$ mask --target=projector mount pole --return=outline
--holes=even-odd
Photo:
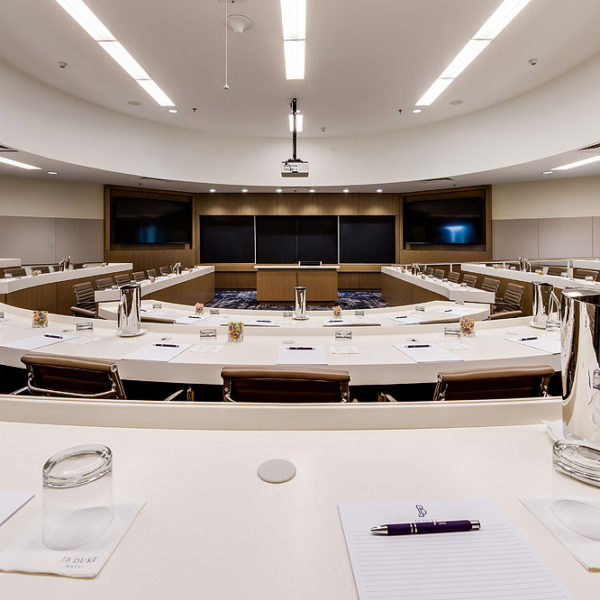
[[[297,134],[296,123],[297,103],[297,99],[293,98],[290,105],[291,109],[292,109],[293,121],[292,141],[293,147],[293,161],[297,161]]]

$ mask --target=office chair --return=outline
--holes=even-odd
[[[154,269],[149,269],[147,270],[147,274],[148,278],[155,277],[156,277],[156,269],[152,268]]]
[[[567,271],[567,267],[565,266],[548,266],[548,269],[547,274],[551,276],[561,276],[562,274],[563,273]]]
[[[524,287],[513,283],[508,283],[503,298],[496,298],[496,302],[494,306],[494,311],[490,317],[493,320],[503,318],[511,318],[521,316],[523,315],[521,303],[524,292]]]
[[[475,288],[477,284],[478,279],[477,275],[469,274],[464,274],[463,277],[463,283],[466,283],[468,287],[470,287]]]
[[[31,271],[38,271],[41,273],[49,273],[51,268],[47,265],[33,265],[35,266],[30,266]]]
[[[598,273],[598,272],[594,270],[582,269],[576,269],[574,276],[574,277],[578,279],[582,279],[591,278],[592,281],[597,281]]]
[[[133,272],[133,278],[136,282],[140,282],[144,280],[146,277],[143,271],[138,271],[140,272]]]
[[[496,294],[500,285],[500,281],[488,277],[484,277],[481,285],[481,289]]]
[[[159,269],[161,275],[167,275],[171,273],[171,268],[167,266],[161,266]]]
[[[115,276],[115,281],[118,286],[126,285],[130,283],[131,281],[131,276],[128,274],[118,274],[116,275]]]
[[[459,283],[460,277],[460,273],[455,271],[449,271],[448,274],[448,280],[451,282],[455,283]]]
[[[425,270],[425,274],[429,276],[432,276],[434,272],[434,269],[431,267],[426,267]]]
[[[93,359],[80,359],[31,353],[22,356],[21,361],[25,364],[27,371],[27,386],[12,393],[18,394],[27,390],[33,395],[72,398],[97,399],[127,399],[123,384],[116,364],[109,361]],[[163,400],[171,401],[185,390],[180,389]]]
[[[113,284],[113,280],[112,277],[108,277],[104,278],[101,278],[96,280],[96,284],[97,290],[102,290],[111,288]]]
[[[443,279],[445,274],[444,270],[442,269],[435,269],[433,273],[434,277],[435,277],[439,279]]]
[[[224,367],[221,373],[223,380],[223,400],[227,402],[253,402],[294,403],[331,402],[345,403],[349,401],[349,389],[350,375],[346,370],[328,369],[277,367]]]
[[[22,277],[27,275],[27,274],[26,270],[22,267],[16,267],[14,268],[10,268],[4,269],[4,277],[8,275],[12,277]]]
[[[73,288],[76,300],[76,305],[71,307],[72,314],[75,316],[80,316],[93,318],[97,318],[97,310],[95,302],[94,291],[91,282],[84,282],[86,283],[75,284]]]

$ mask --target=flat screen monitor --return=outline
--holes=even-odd
[[[414,245],[481,245],[485,243],[485,199],[480,197],[462,197],[431,200],[405,201],[403,213],[403,225],[404,243]]]
[[[111,200],[111,213],[113,244],[192,244],[192,200],[174,200],[120,196],[114,196]]]

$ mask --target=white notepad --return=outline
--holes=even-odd
[[[76,336],[71,334],[61,333],[59,334],[49,333],[47,334],[37,335],[9,342],[5,342],[0,345],[4,347],[25,350],[33,350],[58,343],[75,338]]]
[[[175,323],[182,324],[194,324],[199,322],[208,318],[208,316],[198,315],[184,315],[186,316],[181,316],[175,319]]]
[[[291,346],[280,346],[278,351],[277,364],[296,365],[308,364],[317,365],[321,364],[324,365],[328,364],[325,349],[321,346],[289,345]],[[292,349],[300,347],[304,349]]]
[[[458,356],[436,344],[432,344],[415,342],[414,343],[404,344],[394,344],[394,347],[417,362],[435,362],[458,361],[464,360]]]
[[[256,319],[254,320],[246,321],[242,322],[247,326],[266,327],[280,327],[280,323],[278,321],[271,319]]]
[[[410,315],[400,315],[396,316],[389,316],[388,318],[398,323],[403,324],[418,324],[422,321],[420,319],[414,316]]]
[[[536,349],[555,354],[559,354],[561,351],[561,344],[560,340],[545,337],[524,335],[525,336],[512,336],[504,338],[509,341],[517,343]]]
[[[342,503],[338,506],[358,593],[361,600],[480,600],[484,599],[529,600],[573,600],[573,597],[516,530],[492,499],[458,499],[410,500],[383,502]],[[371,526],[383,524],[435,520],[463,520],[478,520],[482,523],[480,531],[400,536],[377,536],[370,533]]]
[[[0,525],[6,521],[33,497],[33,493],[17,492],[0,492]]]
[[[157,342],[153,344],[148,344],[142,347],[123,358],[127,360],[142,360],[164,362],[168,362],[169,361],[192,346],[192,344],[188,343]]]

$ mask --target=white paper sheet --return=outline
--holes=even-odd
[[[4,347],[25,350],[32,350],[44,347],[58,343],[75,338],[76,336],[72,334],[62,333],[49,333],[45,334],[37,335],[8,342],[4,342],[0,345]]]
[[[35,494],[22,492],[4,492],[0,491],[0,525],[10,518],[14,514],[32,498]]]
[[[248,321],[243,321],[244,325],[252,327],[252,326],[261,327],[280,327],[280,323],[273,319],[255,319]]]
[[[388,318],[399,324],[419,324],[421,321],[421,319],[415,316],[409,315],[399,315],[397,316],[389,316]]]
[[[182,324],[193,324],[198,323],[204,320],[208,319],[208,315],[184,315],[186,316],[181,316],[175,319],[175,323]]]
[[[164,362],[168,362],[192,346],[192,344],[188,343],[162,342],[156,342],[158,343],[144,345],[144,346],[124,357],[125,360],[140,360]]]
[[[468,308],[461,308],[455,307],[450,309],[440,309],[434,312],[445,315],[458,316],[460,317],[468,315],[472,313],[474,309]]]
[[[430,344],[426,343],[414,342],[415,343],[403,344],[394,344],[394,347],[417,362],[435,362],[458,361],[462,361],[463,359],[436,344]]]
[[[328,364],[326,354],[324,348],[321,346],[289,345],[291,346],[280,346],[278,351],[277,364],[298,365],[306,364],[313,365],[323,364],[324,365]],[[298,348],[296,347],[309,348],[309,349],[294,350],[289,348]]]
[[[378,502],[343,503],[338,506],[359,597],[362,600],[480,600],[484,599],[529,600],[573,600],[572,596],[515,529],[492,499],[459,499],[411,500]],[[370,527],[382,524],[440,520],[463,520],[478,520],[482,523],[480,531],[400,536],[377,536],[370,533]]]
[[[561,350],[561,344],[560,340],[539,336],[524,335],[516,337],[515,336],[505,337],[506,340],[517,343],[539,350],[554,354],[560,354]]]
[[[200,344],[191,348],[189,352],[196,353],[216,353],[224,346],[215,344]]]
[[[333,345],[329,347],[332,354],[357,354],[359,353],[358,349],[354,346],[350,345]]]

